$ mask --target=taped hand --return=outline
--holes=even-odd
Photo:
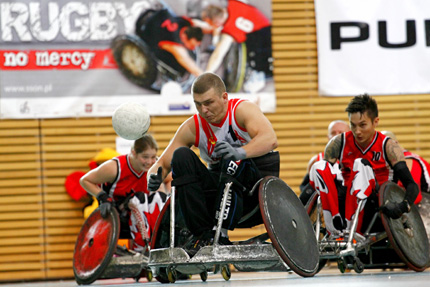
[[[245,150],[241,147],[237,148],[232,147],[229,143],[222,141],[218,141],[215,146],[214,151],[215,152],[223,157],[223,159],[236,161],[241,160],[246,158],[246,154]]]
[[[381,208],[382,212],[386,214],[389,217],[393,219],[397,219],[401,217],[403,213],[408,212],[409,212],[409,206],[407,201],[403,201],[399,203],[397,203],[389,202],[383,206]]]
[[[151,191],[157,191],[159,188],[162,182],[162,167],[160,166],[157,171],[157,174],[152,174],[149,176],[148,185],[148,190]]]
[[[105,191],[101,191],[101,192],[97,194],[97,198],[99,202],[99,207],[101,215],[104,218],[106,218],[109,214],[111,210],[112,206],[112,200]]]

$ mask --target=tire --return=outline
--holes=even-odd
[[[136,36],[126,35],[119,35],[112,40],[111,47],[112,53],[120,71],[128,80],[139,86],[152,90],[152,85],[155,81],[157,77],[157,70],[154,56],[145,42]]]
[[[236,93],[240,91],[243,85],[245,77],[246,72],[247,60],[246,43],[234,43],[226,55],[223,62],[225,63],[224,70],[224,81],[228,92]]]

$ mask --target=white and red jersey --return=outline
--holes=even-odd
[[[352,172],[355,159],[360,158],[366,159],[371,163],[377,182],[381,184],[388,180],[393,180],[393,171],[388,162],[385,148],[387,143],[388,137],[379,132],[376,132],[370,144],[363,150],[356,142],[352,132],[349,131],[342,134],[342,144],[339,159],[341,171],[345,182],[344,183],[345,186],[350,186],[354,176]]]
[[[420,156],[414,153],[405,150],[404,153],[406,159],[411,159],[413,160],[412,164],[411,173],[414,180],[418,185],[420,189],[420,191],[425,192],[430,192],[430,174],[429,176],[430,168],[430,164],[424,159]],[[399,180],[399,185],[403,186],[401,182]]]
[[[126,197],[126,196],[132,189],[136,191],[143,191],[147,193],[147,189],[146,172],[144,171],[138,172],[134,170],[130,162],[129,155],[127,154],[118,156],[112,159],[117,163],[118,171],[117,175],[115,179],[112,183],[108,183],[103,185],[103,190],[107,192],[115,201],[122,197]]]
[[[237,123],[235,114],[237,106],[245,100],[242,99],[230,99],[228,102],[228,110],[224,118],[220,124],[210,124],[198,114],[193,115],[196,128],[196,136],[194,145],[199,148],[201,158],[209,164],[214,164],[218,163],[221,157],[214,152],[214,148],[217,141],[224,141],[229,143],[233,147],[239,147],[247,144],[251,139],[251,138],[247,131]],[[230,134],[229,128],[230,124],[237,139],[235,142]]]
[[[230,0],[227,7],[228,17],[223,27],[222,32],[231,36],[239,43],[245,42],[248,34],[260,30],[263,28],[270,26],[270,22],[264,14],[255,7],[251,5],[245,3],[241,1],[234,0]]]
[[[324,158],[324,152],[321,152],[317,154],[316,157],[315,162],[318,161],[325,159]]]

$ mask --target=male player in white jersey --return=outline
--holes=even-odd
[[[216,212],[219,207],[220,197],[223,186],[219,182],[221,172],[231,171],[233,177],[248,189],[262,176],[268,174],[274,175],[279,174],[279,154],[270,152],[277,147],[277,137],[271,124],[256,104],[245,100],[229,99],[225,86],[220,77],[213,73],[207,72],[198,77],[194,82],[192,88],[192,94],[198,113],[185,121],[178,129],[174,137],[164,152],[148,172],[148,190],[157,190],[166,175],[172,170],[173,181],[171,185],[176,186],[178,201],[187,226],[194,236],[193,249],[186,250],[193,256],[202,246],[210,244],[213,237]],[[258,202],[258,196],[251,197],[242,194],[236,188],[230,195],[227,208],[229,212],[228,217],[223,222],[223,233],[220,239],[220,244],[228,244],[227,229],[231,230],[235,228],[242,214],[247,211],[247,207]],[[189,148],[194,145],[199,148],[201,158],[208,163],[208,168],[203,164],[195,153]],[[260,168],[256,171],[254,162],[263,156],[265,168]],[[278,157],[270,157],[274,153]],[[253,157],[253,161],[247,160]]]

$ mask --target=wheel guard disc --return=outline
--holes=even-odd
[[[380,212],[381,218],[389,240],[399,257],[412,269],[416,271],[423,271],[429,262],[429,243],[424,225],[417,208],[414,204],[410,212],[403,215],[398,219],[392,219]],[[393,182],[386,182],[381,187],[379,193],[379,202],[380,206],[384,205],[387,201],[394,202],[400,202],[404,200],[405,190]]]
[[[98,207],[85,221],[78,236],[75,247],[73,261],[73,267],[76,281],[81,284],[90,284],[99,278],[109,263],[116,249],[119,236],[119,217],[115,208],[112,208],[112,210],[107,218],[102,218]]]
[[[430,193],[422,192],[422,199],[420,203],[418,204],[419,210],[419,212],[423,221],[425,228],[426,228],[427,236],[430,243]]]
[[[306,277],[313,276],[317,271],[319,259],[319,255],[317,243],[309,217],[299,199],[289,186],[280,179],[276,177],[266,177],[260,185],[259,190],[260,208],[265,226],[273,245],[280,256],[290,268],[298,274]]]

